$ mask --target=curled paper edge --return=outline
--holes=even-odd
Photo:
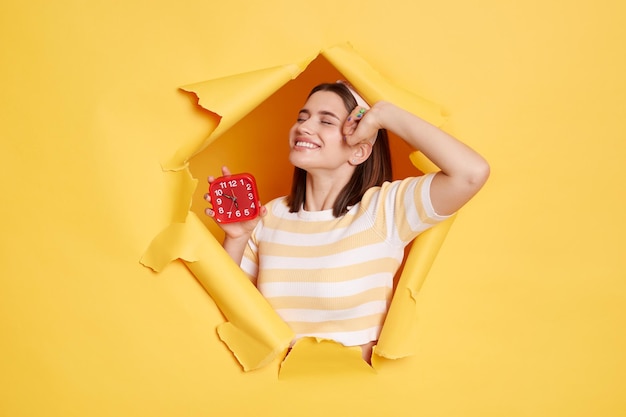
[[[374,348],[374,354],[389,359],[397,359],[413,355],[416,349],[418,294],[438,252],[444,241],[450,228],[456,217],[454,215],[443,222],[424,232],[415,240],[407,258],[404,268],[401,274],[377,344]]]
[[[436,104],[393,84],[376,70],[364,59],[359,55],[348,42],[325,49],[321,53],[336,69],[344,75],[349,82],[368,103],[373,103],[383,100],[391,101],[436,126],[441,126],[446,121],[441,108]]]
[[[279,375],[279,380],[294,380],[302,378],[310,379],[318,377],[327,380],[331,375],[335,378],[349,377],[353,376],[366,377],[376,375],[377,371],[362,359],[361,347],[357,346],[346,347],[332,340],[314,337],[304,337],[295,342],[290,353],[281,364]]]
[[[215,140],[238,122],[289,81],[295,79],[308,65],[312,61],[312,57],[299,63],[288,64],[241,73],[182,86],[181,90],[192,93],[198,98],[198,105],[218,116],[218,123],[216,127],[199,146],[192,144],[184,144],[169,160],[162,163],[164,170],[177,170],[184,169],[189,159],[201,152]]]
[[[210,295],[228,322],[219,326],[217,330],[220,337],[235,355],[245,371],[257,369],[269,363],[288,348],[294,335],[286,323],[282,320],[239,267],[229,256],[194,213],[190,212],[185,223],[172,223],[156,236],[141,260],[142,264],[159,272],[170,262],[176,259],[181,259]]]

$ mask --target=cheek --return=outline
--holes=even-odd
[[[333,143],[335,143],[337,147],[341,149],[342,150],[349,150],[350,146],[348,145],[344,139],[343,133],[339,130],[340,131],[333,132],[332,135],[328,135],[327,137],[332,138]]]
[[[342,130],[340,127],[336,126],[325,126],[325,128],[320,131],[319,134],[328,140],[343,142],[343,137]]]
[[[295,137],[297,128],[297,124],[294,124],[289,130],[289,140],[293,139]]]

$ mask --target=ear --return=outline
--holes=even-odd
[[[363,141],[353,146],[353,151],[350,160],[350,164],[355,166],[362,163],[368,159],[372,152],[372,144],[368,141]]]

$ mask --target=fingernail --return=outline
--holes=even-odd
[[[347,119],[348,122],[351,121],[352,117],[350,115]]]

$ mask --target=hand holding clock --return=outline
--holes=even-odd
[[[251,174],[232,174],[225,165],[222,169],[222,176],[218,178],[212,176],[208,177],[209,191],[203,198],[213,206],[205,210],[206,214],[214,219],[224,231],[228,239],[247,239],[260,219],[265,213],[266,208],[260,204],[258,193],[254,179]]]

